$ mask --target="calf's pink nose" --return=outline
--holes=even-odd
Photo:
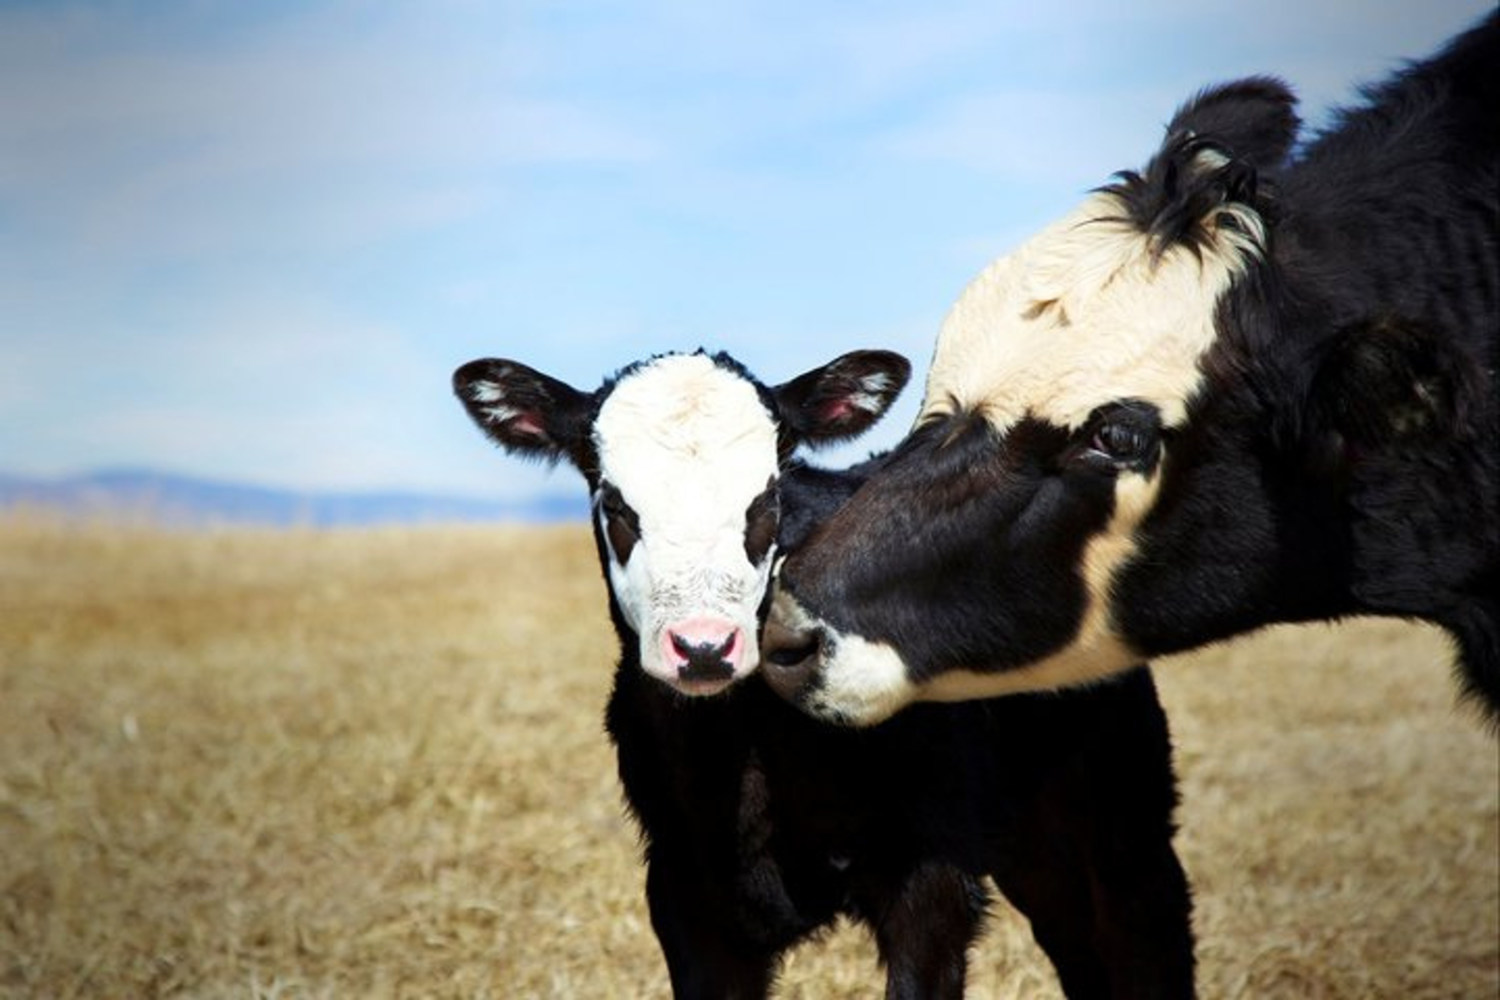
[[[727,620],[704,617],[698,617],[675,623],[664,630],[662,641],[664,660],[681,678],[709,680],[727,678],[737,673],[744,656],[745,643],[742,629]]]

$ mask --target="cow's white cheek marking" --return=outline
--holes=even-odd
[[[835,652],[822,661],[822,681],[808,696],[808,708],[819,717],[865,725],[881,722],[914,700],[919,691],[908,681],[904,661],[892,647],[851,635],[837,637]]]
[[[1116,574],[1137,549],[1134,532],[1159,494],[1159,479],[1126,472],[1116,482],[1116,509],[1107,527],[1084,548],[1083,567],[1087,603],[1077,635],[1064,647],[1023,667],[1002,671],[950,669],[918,685],[910,682],[905,662],[892,646],[822,627],[833,635],[834,651],[820,662],[822,682],[809,699],[809,706],[819,715],[865,725],[881,721],[911,701],[959,701],[1083,685],[1140,665],[1144,658],[1118,634],[1111,619],[1109,589]],[[774,611],[778,619],[793,629],[809,630],[822,624],[782,591],[777,594]]]

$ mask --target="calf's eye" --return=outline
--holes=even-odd
[[[779,526],[779,498],[773,477],[768,487],[751,502],[746,511],[746,523],[744,546],[747,557],[752,565],[758,565],[764,558],[775,540]]]
[[[606,533],[610,546],[622,566],[627,562],[640,533],[638,516],[612,484],[606,483],[600,490],[599,505],[604,514]]]

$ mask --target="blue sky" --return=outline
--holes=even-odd
[[[476,356],[512,357],[586,388],[633,359],[669,349],[725,348],[771,381],[790,376],[850,349],[875,345],[907,352],[922,376],[940,318],[972,274],[1117,170],[1141,164],[1176,105],[1202,85],[1251,73],[1279,73],[1299,90],[1310,122],[1407,58],[1422,56],[1492,6],[1481,0],[1313,0],[1078,2],[608,2],[238,3],[196,2],[0,3],[0,471],[47,475],[124,464],[305,489],[409,488],[497,498],[576,488],[570,473],[528,466],[489,449],[448,394],[451,369]],[[918,384],[870,445],[889,444],[912,416]]]

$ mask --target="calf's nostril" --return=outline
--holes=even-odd
[[[734,646],[737,635],[732,631],[720,642],[694,642],[674,632],[668,632],[673,649],[681,656],[688,661],[707,660],[720,660],[727,659]]]

